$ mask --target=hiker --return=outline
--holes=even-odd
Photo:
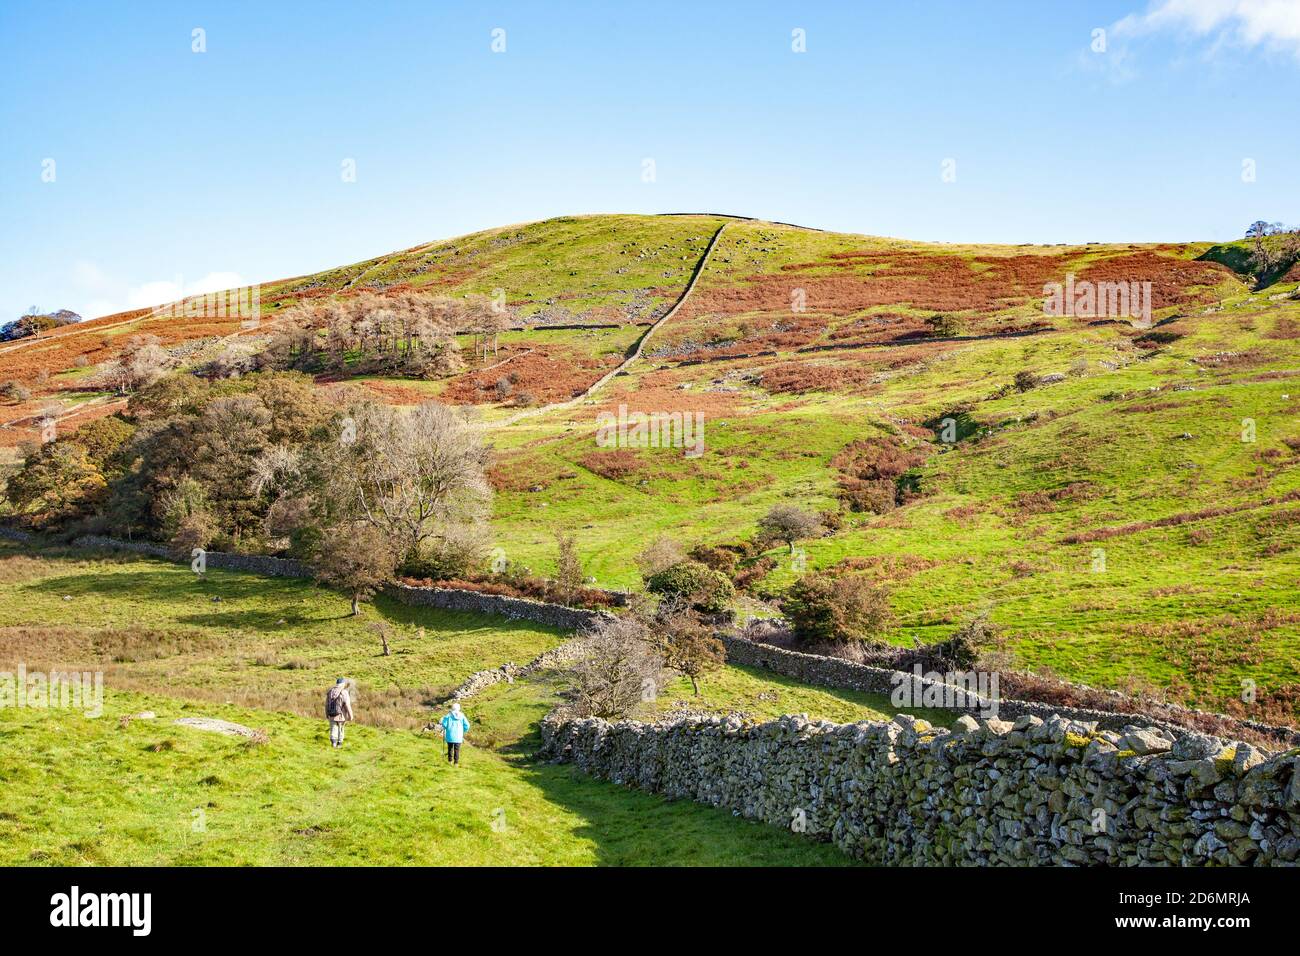
[[[447,747],[447,757],[448,761],[458,766],[461,746],[465,733],[469,727],[469,722],[461,711],[459,702],[452,702],[450,712],[440,721]]]
[[[344,739],[344,725],[346,721],[355,719],[347,689],[347,678],[339,677],[327,693],[325,710],[330,726],[330,738],[332,746],[336,749],[342,746]]]

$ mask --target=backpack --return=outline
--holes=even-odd
[[[343,710],[342,699],[343,701],[342,693],[340,689],[336,687],[330,689],[327,693],[325,711],[327,717],[333,718],[341,715]]]

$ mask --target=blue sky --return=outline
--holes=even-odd
[[[220,286],[292,276],[479,229],[569,212],[728,211],[840,230],[944,241],[1230,240],[1257,218],[1300,223],[1300,0],[1117,0],[1113,2],[719,3],[397,3],[74,3],[1,1],[0,6],[0,218],[0,321],[30,307],[75,309],[88,317]],[[806,53],[791,50],[794,29],[806,31]],[[205,30],[206,52],[192,52],[194,28]],[[505,53],[490,49],[495,28],[505,29]],[[355,161],[356,182],[344,182],[343,161]],[[655,181],[642,181],[645,159],[655,161]],[[1097,29],[1105,29],[1105,52],[1093,51]],[[1254,161],[1254,181],[1242,181],[1246,160]]]

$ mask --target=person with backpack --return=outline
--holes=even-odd
[[[325,709],[330,728],[330,738],[332,746],[336,749],[341,748],[344,740],[344,722],[354,719],[354,716],[347,688],[347,678],[340,677],[327,693]]]
[[[447,757],[448,761],[458,766],[461,746],[470,724],[461,711],[459,702],[453,702],[449,713],[442,718],[440,722],[447,745]]]

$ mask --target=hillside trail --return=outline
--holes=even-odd
[[[507,427],[525,419],[574,407],[588,399],[615,377],[624,372],[643,355],[646,344],[658,329],[672,318],[688,300],[728,224],[724,222],[718,227],[693,270],[690,280],[672,307],[661,317],[646,329],[631,351],[619,365],[604,375],[578,395],[565,401],[527,409],[498,422],[489,423],[489,427]]]

